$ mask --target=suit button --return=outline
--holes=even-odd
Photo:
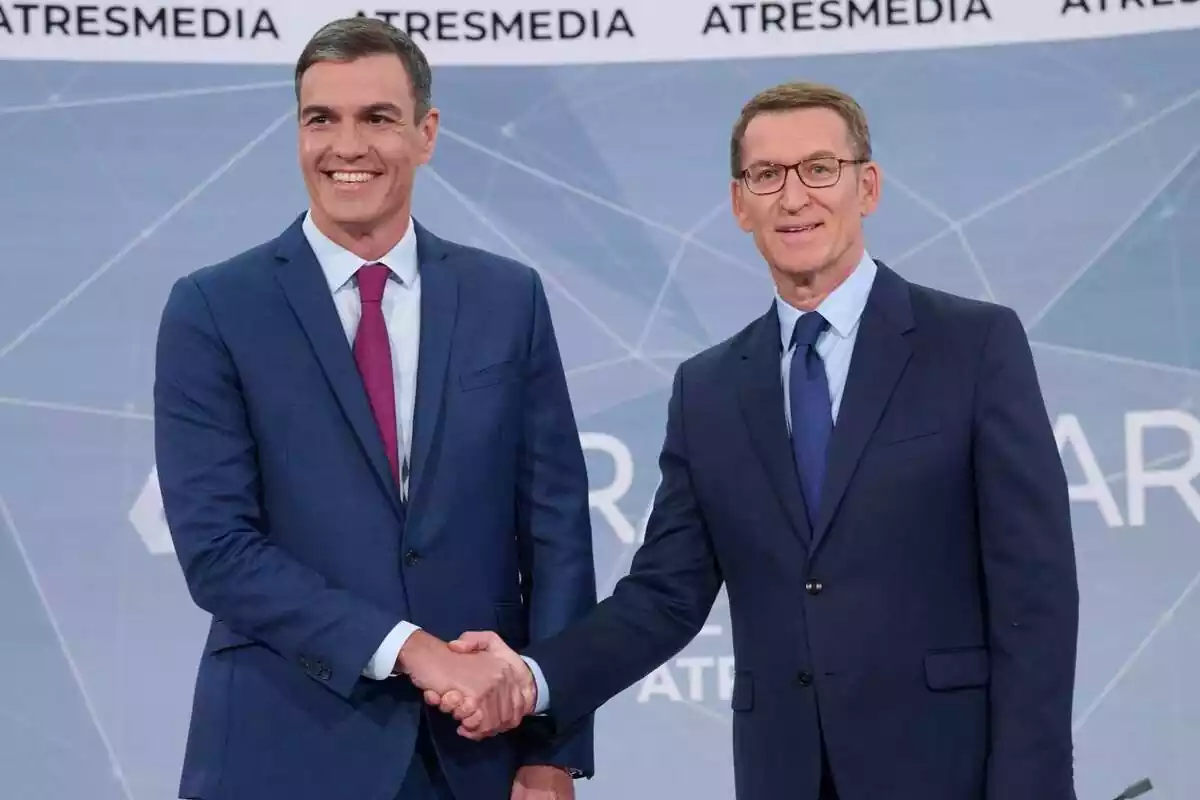
[[[315,677],[320,680],[327,681],[331,678],[331,672],[330,668],[321,662],[317,662],[315,666]]]
[[[416,564],[419,559],[419,556],[417,552],[413,550],[408,550],[404,555],[404,564],[407,566],[412,566]]]
[[[821,581],[809,579],[806,583],[805,587],[807,592],[811,595],[818,595],[823,589],[823,585]]]
[[[798,676],[798,680],[801,685],[806,687],[811,685],[813,681],[813,677],[811,673],[807,671],[801,671]]]

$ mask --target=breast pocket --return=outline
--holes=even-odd
[[[520,362],[513,360],[509,360],[484,367],[464,370],[459,373],[459,384],[462,391],[467,392],[474,391],[488,387],[514,382],[520,375]]]

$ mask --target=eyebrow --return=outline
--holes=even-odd
[[[359,112],[365,115],[384,112],[403,118],[404,114],[402,109],[398,106],[392,103],[382,102],[384,103],[375,103],[365,107]],[[331,107],[320,105],[308,105],[303,108],[301,112],[301,117],[307,117],[315,115],[323,115],[336,116],[336,112]]]
[[[840,158],[837,154],[828,150],[820,150],[807,154],[800,161],[806,161],[819,158]],[[757,159],[751,163],[750,166],[756,166],[781,163],[781,162],[768,159]]]

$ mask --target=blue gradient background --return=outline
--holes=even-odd
[[[417,215],[432,231],[533,263],[545,276],[582,429],[616,436],[634,455],[634,476],[620,509],[637,526],[653,491],[671,373],[681,359],[737,330],[768,307],[773,289],[751,242],[734,227],[728,207],[728,134],[741,104],[760,88],[792,77],[829,81],[855,94],[867,108],[886,182],[882,210],[869,221],[870,250],[912,280],[1015,306],[1029,328],[1052,415],[1074,414],[1127,524],[1125,414],[1177,408],[1192,421],[1198,389],[1200,246],[1200,31],[1064,44],[794,59],[597,67],[440,69],[434,95],[446,123],[437,154],[418,184]],[[150,388],[155,327],[167,290],[179,275],[276,235],[305,205],[296,163],[289,69],[280,68],[0,62],[0,264],[0,637],[6,644],[0,699],[0,795],[23,800],[164,800],[175,795],[193,678],[207,620],[191,603],[172,555],[152,553],[130,516],[153,468]],[[1196,744],[1200,734],[1200,540],[1197,516],[1174,491],[1149,492],[1145,524],[1109,527],[1093,502],[1075,503],[1083,602],[1076,727],[1080,798],[1107,798],[1144,773],[1154,777],[1157,799],[1200,797]],[[624,693],[598,715],[598,778],[579,787],[582,798],[663,796],[723,800],[733,797],[728,706],[710,669],[693,701],[685,668],[668,667],[683,699]],[[1197,433],[1158,429],[1147,436],[1146,461],[1163,470],[1197,459]],[[626,570],[631,551],[596,514],[597,574],[604,594]],[[686,655],[731,653],[723,603]],[[614,478],[611,458],[590,450],[593,486],[604,487]],[[1064,455],[1073,482],[1085,479],[1074,449]]]

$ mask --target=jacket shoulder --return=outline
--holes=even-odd
[[[993,323],[997,317],[1016,313],[1011,307],[992,300],[968,297],[916,283],[906,281],[917,317],[930,316],[949,322],[987,326]]]
[[[181,280],[190,281],[206,289],[217,289],[255,279],[265,274],[267,269],[275,262],[275,254],[278,244],[277,240],[268,240],[251,247],[225,259],[199,267],[184,275]]]
[[[459,270],[469,275],[472,280],[481,280],[492,286],[528,287],[532,283],[542,283],[540,273],[532,266],[514,258],[506,256],[478,247],[441,239],[440,242],[448,257],[452,258]]]
[[[723,379],[727,374],[729,364],[748,349],[750,339],[754,336],[761,326],[770,324],[774,318],[771,312],[750,322],[737,332],[683,360],[678,367],[678,374],[690,380]]]

